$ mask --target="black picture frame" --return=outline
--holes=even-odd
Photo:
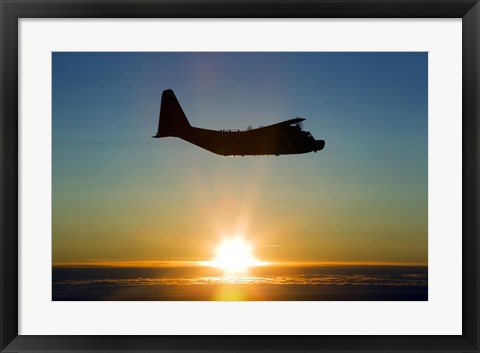
[[[0,122],[1,240],[0,347],[3,352],[216,352],[374,352],[479,352],[479,248],[478,215],[479,89],[479,62],[480,6],[477,0],[292,0],[175,0],[105,0],[101,1],[83,0],[0,0],[1,30],[1,113]],[[18,176],[18,18],[140,18],[241,18],[420,18],[462,18],[462,81],[463,181],[462,202],[463,212],[462,301],[462,322],[463,334],[459,336],[85,336],[30,336],[18,335]]]

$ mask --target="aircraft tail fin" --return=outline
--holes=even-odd
[[[163,91],[162,95],[159,119],[158,131],[155,138],[171,136],[181,137],[191,126],[172,89],[168,89]]]

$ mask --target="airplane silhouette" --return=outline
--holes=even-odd
[[[299,125],[303,118],[297,118],[271,125],[254,129],[248,129],[244,131],[236,130],[224,130],[216,131],[191,126],[173,91],[169,89],[162,92],[158,131],[154,138],[171,137],[178,137],[189,142],[214,153],[225,156],[266,155],[297,154],[312,152],[316,152],[323,149],[325,145],[325,140],[315,140],[309,132],[303,131]]]

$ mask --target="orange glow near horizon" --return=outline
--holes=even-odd
[[[220,245],[215,250],[215,258],[208,265],[219,268],[223,270],[225,274],[232,275],[238,275],[245,274],[250,267],[258,266],[263,263],[254,257],[252,250],[252,246],[245,241],[243,237],[238,236],[224,239]]]

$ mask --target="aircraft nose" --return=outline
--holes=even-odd
[[[315,143],[315,151],[317,151],[322,150],[325,146],[325,140],[316,140]]]

